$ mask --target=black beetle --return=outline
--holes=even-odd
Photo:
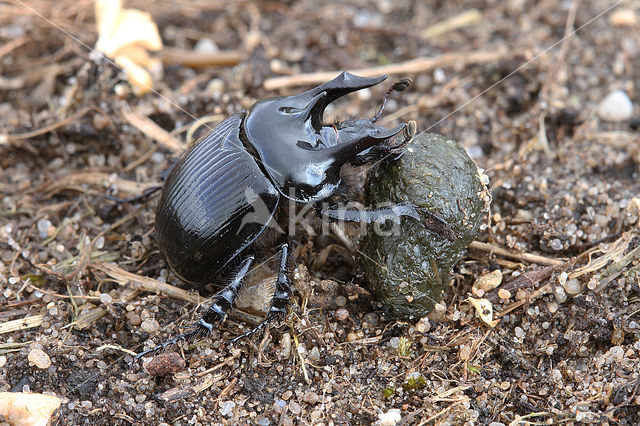
[[[340,169],[347,162],[362,164],[378,159],[404,145],[390,146],[384,143],[405,129],[405,123],[390,130],[374,125],[382,110],[373,118],[347,121],[335,124],[324,124],[321,119],[327,105],[346,94],[381,83],[387,77],[367,78],[344,72],[336,78],[301,94],[263,100],[221,122],[213,131],[190,146],[173,167],[164,183],[156,214],[156,240],[172,271],[182,280],[194,286],[201,286],[217,279],[222,272],[237,267],[232,279],[217,294],[212,304],[191,331],[168,340],[164,344],[140,353],[137,358],[197,334],[211,331],[214,323],[221,321],[233,305],[239,290],[254,261],[259,246],[281,244],[281,256],[275,290],[267,316],[257,327],[234,340],[255,332],[277,316],[285,314],[291,291],[287,267],[289,247],[285,234],[281,234],[279,243],[267,230],[289,200],[299,203],[317,203],[332,196],[341,184]],[[359,211],[338,208],[336,204],[320,212],[328,218],[352,221],[380,221],[408,216],[420,221],[420,213],[432,216],[407,202],[380,209]],[[409,84],[404,80],[389,90],[402,90]],[[405,131],[405,144],[411,136]]]

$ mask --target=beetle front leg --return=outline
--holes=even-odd
[[[281,254],[277,279],[275,285],[275,291],[272,298],[269,312],[263,321],[249,331],[233,339],[232,344],[263,329],[272,321],[278,317],[285,316],[291,293],[291,281],[289,277],[289,271],[287,267],[289,252],[289,243],[284,243],[281,248]]]
[[[424,208],[406,202],[396,204],[381,208],[361,210],[331,207],[321,212],[322,215],[335,220],[342,220],[350,222],[383,223],[389,220],[400,223],[401,217],[406,216],[414,219],[420,221],[424,218],[425,226],[430,230],[443,236],[451,241],[456,241],[457,235],[451,225],[437,215],[428,211]]]
[[[162,344],[142,352],[136,355],[135,361],[149,354],[162,350],[171,345],[183,341],[188,340],[199,335],[207,334],[212,331],[214,324],[221,321],[225,318],[226,314],[232,307],[240,289],[254,261],[254,256],[248,256],[241,264],[240,268],[230,283],[217,293],[213,302],[198,322],[191,326],[191,331],[179,335],[166,341]]]

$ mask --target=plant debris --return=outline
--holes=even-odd
[[[163,77],[153,80],[153,92],[135,95],[126,71],[87,49],[99,41],[94,2],[32,0],[0,3],[0,371],[0,397],[23,402],[42,395],[55,402],[42,419],[63,424],[406,424],[640,424],[640,167],[640,48],[637,6],[632,2],[587,1],[421,2],[299,0],[295,2],[217,1],[164,2],[126,1],[122,7],[142,11],[156,27],[163,49],[142,54],[162,63]],[[110,199],[134,197],[160,182],[184,145],[199,138],[220,120],[260,100],[325,81],[343,69],[362,74],[394,73],[388,86],[361,91],[332,106],[325,114],[327,124],[349,116],[373,116],[393,79],[411,78],[414,82],[402,95],[390,97],[379,125],[391,127],[414,119],[418,128],[458,141],[489,178],[492,203],[488,218],[453,270],[443,298],[428,315],[407,322],[389,319],[356,262],[357,230],[333,225],[326,234],[312,225],[293,236],[295,293],[287,317],[262,334],[232,346],[229,340],[250,328],[260,311],[235,311],[206,337],[169,348],[170,362],[150,375],[147,362],[132,364],[134,355],[183,331],[206,307],[212,288],[187,293],[159,255],[154,239],[154,197],[135,203],[115,203]],[[489,327],[468,299],[485,299],[493,311]],[[265,262],[246,291],[273,275],[273,264]],[[344,169],[345,178],[362,185],[367,170]],[[607,95],[616,91],[625,111],[613,111]],[[597,117],[600,103],[607,105],[605,117],[623,121],[606,121]],[[17,423],[31,414],[19,409]]]

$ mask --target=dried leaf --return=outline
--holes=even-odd
[[[55,411],[61,405],[61,401],[57,396],[34,393],[12,392],[0,392],[0,416],[11,424],[30,426],[46,426]]]
[[[473,305],[481,319],[487,324],[492,327],[498,324],[499,320],[493,320],[493,307],[491,302],[487,299],[476,299],[470,296],[467,300]]]
[[[473,288],[482,290],[486,292],[498,287],[502,281],[502,274],[500,270],[495,270],[479,277],[473,284]]]
[[[125,70],[135,93],[139,95],[149,92],[152,88],[152,77],[149,71],[161,74],[162,65],[158,59],[151,58],[147,51],[159,51],[162,47],[162,42],[157,27],[150,14],[134,9],[122,9],[122,0],[97,0],[96,5],[96,18],[99,37],[95,49],[114,59],[117,64]]]

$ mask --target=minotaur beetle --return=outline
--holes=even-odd
[[[267,232],[287,204],[285,200],[319,205],[319,201],[330,199],[341,184],[340,170],[344,163],[365,164],[397,150],[403,143],[393,146],[384,143],[405,129],[405,144],[410,138],[404,123],[390,130],[374,125],[380,113],[373,118],[353,120],[332,124],[323,124],[323,114],[327,105],[346,94],[381,83],[387,77],[367,78],[344,72],[336,78],[304,93],[259,101],[249,108],[222,121],[213,131],[190,146],[173,167],[164,183],[156,212],[156,240],[172,271],[182,280],[194,286],[215,282],[223,273],[235,268],[232,279],[217,293],[212,304],[190,331],[168,340],[164,344],[140,353],[138,358],[189,337],[211,331],[215,323],[221,321],[232,307],[241,286],[248,274],[260,247],[281,244],[279,270],[269,312],[258,326],[234,340],[258,331],[276,317],[285,314],[291,291],[287,262],[290,250],[285,234],[280,234],[274,242],[273,232]],[[386,208],[357,211],[339,207],[335,204],[321,212],[325,217],[350,221],[380,221],[408,216],[418,220],[426,215],[431,223],[436,217],[409,203],[401,203]],[[403,90],[408,84],[405,79],[389,90]]]

